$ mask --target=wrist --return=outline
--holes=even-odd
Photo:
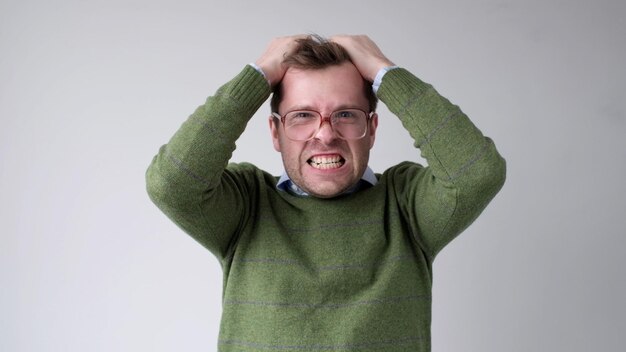
[[[391,70],[395,69],[400,67],[391,64],[390,66],[386,66],[379,69],[374,79],[372,84],[372,88],[375,94],[376,94],[382,82],[384,75]]]
[[[255,63],[249,63],[249,67],[250,65],[252,67],[264,77],[270,86],[271,86],[271,82],[268,78],[264,71],[260,66]]]
[[[270,63],[262,61],[256,61],[255,65],[264,76],[272,88],[273,87],[278,84],[284,74],[283,69],[282,61],[277,63],[270,62]]]

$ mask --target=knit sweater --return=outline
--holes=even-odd
[[[502,186],[505,176],[505,163],[489,138],[483,136],[463,113],[429,86],[404,69],[395,69],[385,75],[377,94],[393,113],[398,116],[428,163],[427,167],[411,162],[403,162],[377,175],[378,184],[364,190],[330,199],[296,196],[276,188],[277,178],[249,163],[228,164],[237,140],[251,117],[270,94],[270,88],[260,73],[248,66],[238,76],[223,86],[192,114],[154,159],[147,172],[147,186],[150,197],[165,214],[218,258],[223,270],[223,309],[218,351],[430,351],[432,264],[436,254],[477,217]]]

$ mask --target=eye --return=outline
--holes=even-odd
[[[293,112],[289,115],[293,118],[299,118],[303,119],[316,117],[315,116],[315,114],[309,111],[297,111]]]
[[[362,119],[363,113],[362,111],[354,109],[349,109],[345,110],[340,110],[333,113],[332,117],[333,123],[338,124],[353,124],[360,123]]]
[[[299,125],[315,123],[319,120],[318,114],[312,111],[308,111],[302,110],[304,111],[293,111],[288,113],[285,118],[288,125]]]
[[[334,117],[336,118],[347,119],[356,117],[355,113],[353,111],[349,110],[345,110],[341,111],[335,112]]]

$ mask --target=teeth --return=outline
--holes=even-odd
[[[314,157],[309,160],[309,164],[315,168],[320,169],[328,169],[337,168],[343,165],[342,157],[338,156],[321,156],[319,157]]]

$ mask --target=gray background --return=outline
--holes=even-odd
[[[214,351],[221,309],[221,272],[217,260],[167,220],[150,202],[144,190],[144,172],[154,154],[184,120],[212,92],[260,55],[272,37],[297,33],[367,33],[389,58],[432,84],[467,113],[484,133],[492,137],[508,162],[508,182],[478,221],[441,253],[434,264],[433,351],[621,351],[626,341],[626,286],[624,271],[626,111],[626,7],[623,1],[327,1],[267,1],[134,0],[84,1],[0,0],[0,351]],[[420,160],[407,133],[383,105],[371,166],[378,172],[402,160]],[[279,155],[271,147],[265,106],[257,113],[238,145],[234,160],[250,160],[276,174],[282,170]]]

